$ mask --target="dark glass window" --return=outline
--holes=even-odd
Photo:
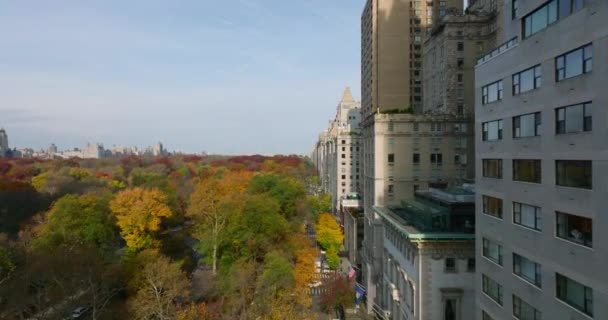
[[[496,178],[501,179],[502,177],[502,159],[483,159],[482,161],[482,165],[483,177],[492,178]]]
[[[556,184],[560,186],[587,189],[592,189],[592,161],[584,160],[556,160]]]
[[[484,195],[482,197],[483,207],[482,209],[483,213],[492,216],[502,219],[503,207],[503,200],[498,198],[497,198]]]
[[[516,253],[513,253],[513,273],[519,276],[534,285],[540,288],[541,286],[541,265]]]
[[[520,298],[513,294],[513,314],[517,319],[524,320],[542,320],[541,314],[542,315],[540,311],[536,309],[526,302]]]
[[[416,164],[420,164],[420,154],[416,153],[414,153],[413,156],[413,163]]]
[[[516,181],[535,183],[541,183],[541,160],[517,159],[519,160],[513,160],[513,180]]]
[[[593,292],[592,288],[586,286],[563,275],[556,273],[556,294],[557,298],[586,314],[592,317],[593,315]]]
[[[582,245],[589,247],[592,247],[593,234],[592,219],[556,211],[556,227],[557,237]]]

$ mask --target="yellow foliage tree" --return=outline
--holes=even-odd
[[[233,213],[237,212],[243,203],[242,198],[253,175],[251,172],[242,171],[225,173],[220,177],[212,177],[202,180],[197,186],[191,196],[187,214],[195,220],[197,224],[197,229],[196,236],[201,240],[209,240],[210,244],[210,253],[212,261],[212,271],[215,276],[217,272],[218,250],[223,232],[226,228],[229,216]]]
[[[338,267],[340,263],[338,253],[344,240],[344,236],[340,227],[335,218],[330,214],[324,213],[319,215],[319,219],[316,226],[317,236],[317,240],[326,251],[326,254],[330,267],[334,268]]]
[[[136,252],[146,248],[156,248],[159,241],[155,239],[155,235],[160,229],[162,218],[171,217],[173,214],[168,205],[168,198],[164,193],[157,189],[147,190],[140,188],[134,188],[125,190],[117,194],[110,204],[110,208],[116,217],[118,226],[121,230],[121,234],[125,240],[130,251]]]

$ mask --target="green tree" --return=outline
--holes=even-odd
[[[35,241],[35,247],[55,247],[61,245],[65,245],[72,246],[78,244],[84,244],[97,247],[106,247],[112,242],[116,235],[113,218],[109,206],[109,196],[101,196],[90,194],[80,196],[76,195],[66,195],[55,202],[48,214],[46,224],[42,226],[39,236]]]
[[[297,204],[300,199],[304,199],[306,193],[303,185],[294,178],[287,177],[274,174],[261,174],[255,176],[252,180],[249,187],[249,192],[252,194],[266,194],[274,198],[278,201],[280,208],[280,212],[287,217],[295,216]]]
[[[197,223],[195,235],[200,241],[202,239],[203,251],[211,257],[212,269],[214,277],[217,273],[218,250],[223,238],[223,234],[227,227],[229,218],[238,216],[238,211],[242,208],[243,198],[243,193],[251,178],[251,174],[242,172],[224,174],[221,178],[212,177],[202,180],[198,185],[190,198],[190,204],[187,212],[190,217],[194,218]]]

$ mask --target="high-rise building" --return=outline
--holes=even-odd
[[[5,130],[6,129],[0,128],[0,157],[6,157],[9,155],[10,151],[8,140],[8,136]]]
[[[363,165],[363,202],[365,215],[364,232],[365,236],[362,255],[363,285],[367,292],[367,309],[370,313],[380,301],[376,301],[376,287],[382,276],[383,225],[378,215],[374,213],[374,207],[390,204],[398,204],[403,200],[412,199],[416,189],[425,189],[431,186],[448,186],[466,178],[466,121],[450,115],[434,116],[413,114],[422,110],[422,65],[423,39],[426,34],[430,33],[434,22],[453,12],[462,12],[463,4],[461,0],[436,1],[396,0],[367,0],[361,19],[361,71],[363,150],[361,161]]]
[[[606,214],[608,187],[608,91],[606,87],[608,70],[608,0],[508,0],[503,6],[504,35],[497,47],[479,60],[476,69],[476,127],[477,245],[477,302],[476,319],[544,319],[559,320],[608,319],[608,232],[608,218]]]
[[[313,153],[313,158],[320,174],[321,181],[324,191],[332,195],[332,206],[335,214],[341,211],[341,202],[348,194],[360,192],[362,185],[362,177],[360,159],[361,146],[360,141],[360,122],[361,118],[360,109],[360,103],[354,100],[350,88],[346,88],[336,110],[336,117],[331,121],[327,130],[320,134]]]

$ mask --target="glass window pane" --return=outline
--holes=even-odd
[[[548,24],[550,24],[556,21],[557,21],[558,16],[558,12],[557,1],[552,1],[552,2],[548,4],[547,8],[548,12]]]
[[[533,34],[541,30],[547,26],[548,13],[546,9],[546,8],[539,10],[532,15],[532,24],[531,28]]]
[[[583,50],[577,50],[566,55],[566,66],[565,77],[567,78],[582,74],[583,72]]]
[[[574,107],[569,107],[565,109],[566,125],[566,132],[572,133],[573,132],[578,132],[583,131],[583,110],[582,106],[572,106]]]

